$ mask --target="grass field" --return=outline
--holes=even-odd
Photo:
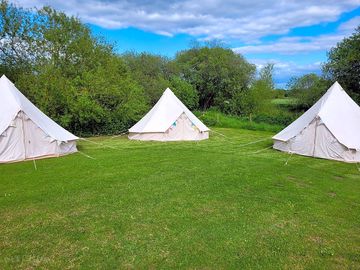
[[[360,269],[360,173],[356,165],[290,155],[270,149],[271,139],[252,144],[247,143],[271,137],[272,132],[217,128],[215,132],[209,141],[174,143],[150,143],[129,141],[125,138],[104,137],[90,139],[108,147],[83,141],[79,143],[79,150],[96,159],[88,158],[79,153],[61,158],[36,161],[37,171],[32,162],[0,165],[0,269],[164,269],[175,268],[198,269]]]

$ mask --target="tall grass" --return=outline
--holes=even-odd
[[[253,130],[264,131],[277,132],[283,129],[284,125],[275,124],[271,124],[263,122],[259,122],[251,121],[246,117],[231,116],[212,110],[204,112],[195,112],[199,119],[209,126],[215,127],[230,128],[235,128]]]

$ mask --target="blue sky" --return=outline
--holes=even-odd
[[[322,63],[326,61],[326,55],[328,50],[345,37],[351,35],[356,27],[360,25],[360,0],[295,0],[282,1],[278,0],[221,0],[204,0],[200,1],[184,0],[126,0],[117,1],[105,0],[69,0],[65,1],[55,0],[18,0],[13,2],[24,7],[35,7],[39,8],[45,5],[49,5],[68,14],[77,16],[85,23],[89,25],[95,35],[100,35],[110,42],[114,42],[119,53],[130,50],[140,52],[144,51],[174,57],[177,51],[187,49],[193,40],[202,41],[216,39],[222,40],[227,46],[236,52],[242,54],[259,68],[268,62],[275,63],[275,81],[278,87],[284,87],[290,78],[311,72],[320,73]]]

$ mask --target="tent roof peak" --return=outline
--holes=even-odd
[[[192,123],[199,128],[200,131],[208,131],[209,129],[181,102],[171,90],[170,88],[166,88],[166,89],[161,97],[149,112],[138,122],[134,126],[129,129],[130,132],[140,133],[159,132],[166,132],[173,123],[179,118],[182,113],[185,113]]]
[[[323,123],[338,140],[341,143],[348,148],[355,149],[360,149],[360,140],[358,136],[360,128],[360,107],[355,103],[338,82],[335,82],[319,100],[301,116],[287,127],[273,137],[275,140],[286,141],[296,136],[310,124],[315,117],[320,117]]]
[[[9,127],[9,125],[14,119],[21,110],[39,127],[48,135],[55,139],[59,141],[64,141],[75,140],[79,138],[77,137],[66,130],[60,126],[42,112],[22,94],[10,80],[4,75],[0,79],[0,135]]]

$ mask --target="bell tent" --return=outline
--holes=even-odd
[[[49,157],[56,157],[76,152],[76,142],[79,138],[64,129],[48,117],[43,113],[23,95],[4,74],[0,79],[0,163],[4,163]]]
[[[193,141],[209,139],[209,129],[181,102],[169,88],[167,88],[160,99],[148,113],[137,123],[129,129],[129,139],[138,140],[171,141]]]
[[[321,98],[307,111],[300,117],[279,133],[273,137],[274,141],[273,148],[279,150],[302,155],[342,161],[347,162],[360,162],[360,108],[347,94],[343,89],[338,82],[335,82]]]

